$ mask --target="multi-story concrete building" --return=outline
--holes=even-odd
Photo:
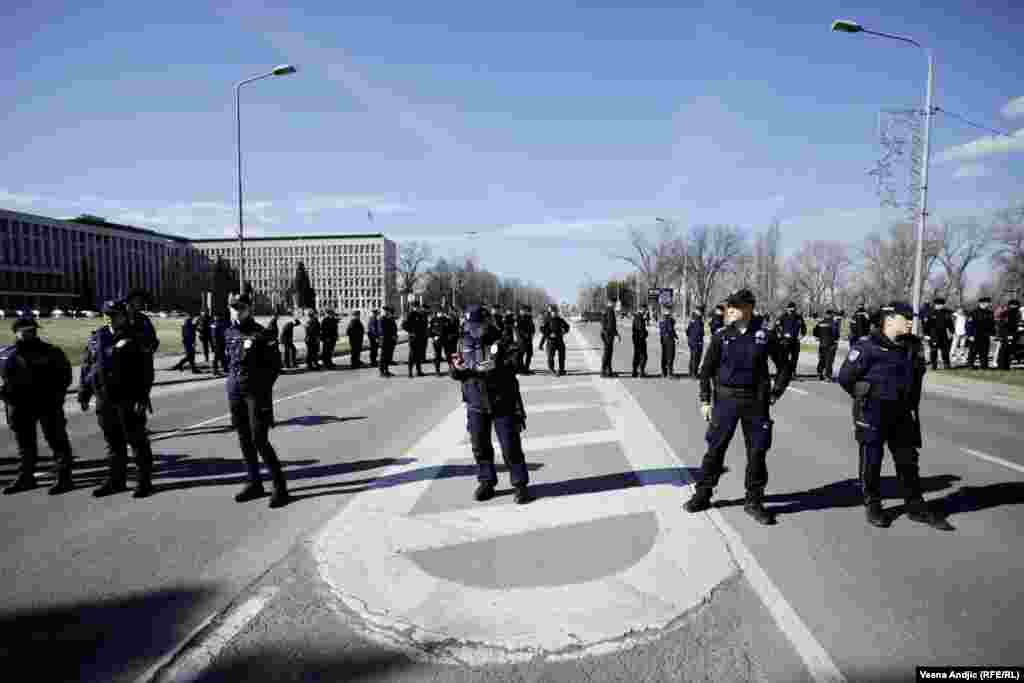
[[[272,237],[250,238],[246,240],[246,280],[251,283],[255,292],[265,297],[270,305],[288,307],[287,293],[293,283],[299,261],[304,264],[316,297],[317,309],[333,308],[340,312],[378,308],[389,304],[397,307],[396,270],[397,250],[394,242],[378,234]],[[211,261],[221,258],[237,269],[239,264],[238,240],[230,239],[192,240],[192,246]]]
[[[114,298],[131,287],[142,286],[155,293],[169,290],[173,280],[183,279],[187,273],[202,274],[208,270],[205,259],[182,238],[84,216],[73,220],[62,220],[0,209],[0,309],[51,309],[57,307],[80,307],[97,309],[102,301]],[[201,293],[196,293],[195,302],[200,302]]]

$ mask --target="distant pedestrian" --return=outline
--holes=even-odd
[[[184,357],[170,369],[184,372],[185,365],[188,364],[193,374],[198,374],[199,372],[195,362],[196,352],[196,327],[193,319],[191,314],[184,319],[181,332],[182,336],[182,343],[184,351]]]
[[[308,369],[313,370],[317,370],[321,369],[320,358],[320,339],[321,327],[316,310],[310,310],[307,316],[307,320],[305,326],[305,339],[306,351],[305,362]]]
[[[380,343],[381,333],[381,322],[379,316],[379,312],[376,308],[371,310],[370,316],[367,322],[366,329],[366,334],[369,346],[370,362],[371,367],[376,367],[378,364],[378,348]]]
[[[321,323],[320,330],[321,343],[322,347],[321,354],[321,361],[326,368],[331,369],[335,367],[333,360],[339,334],[339,322],[332,308],[327,310]]]
[[[666,307],[663,312],[663,316],[659,323],[659,337],[661,348],[661,373],[663,378],[670,378],[674,377],[674,363],[676,352],[676,342],[678,338],[678,334],[676,330],[676,322],[671,309]]]
[[[971,344],[967,362],[967,366],[971,369],[975,369],[975,358],[979,361],[982,369],[986,371],[989,367],[991,348],[991,340],[996,331],[994,314],[991,309],[991,297],[986,296],[979,298],[977,308],[973,311],[968,321],[967,328],[968,340]]]
[[[421,365],[424,359],[428,336],[428,322],[426,317],[420,309],[419,303],[415,301],[411,303],[411,309],[403,321],[402,328],[408,335],[408,341],[409,353],[407,362],[409,378],[413,377],[414,366],[418,377],[424,376]]]
[[[428,333],[432,343],[434,355],[433,360],[436,375],[440,377],[440,366],[443,359],[448,366],[450,371],[450,364],[444,352],[444,340],[448,324],[447,318],[439,308],[429,322]]]
[[[819,341],[819,354],[817,369],[818,380],[833,382],[834,362],[838,344],[838,335],[832,309],[827,309],[824,316],[820,319],[814,327],[813,334]]]
[[[570,325],[561,317],[556,305],[550,305],[549,316],[541,326],[541,338],[538,349],[543,349],[547,343],[547,364],[552,375],[556,374],[555,363],[556,353],[558,358],[558,376],[566,375],[565,365],[566,349],[564,337],[570,330]]]
[[[530,305],[522,304],[520,308],[520,313],[515,322],[516,332],[516,340],[519,351],[518,367],[520,373],[527,375],[533,374],[531,368],[533,352],[533,339],[536,329]],[[457,329],[453,331],[453,336],[457,333]],[[449,321],[450,326],[452,321]]]
[[[953,316],[945,305],[945,299],[941,297],[936,297],[933,302],[928,320],[922,327],[930,349],[930,362],[933,370],[938,370],[938,358],[941,353],[944,368],[948,370],[951,366],[950,351],[955,333],[955,324]]]
[[[705,330],[702,307],[697,307],[691,314],[691,319],[688,324],[686,330],[687,340],[689,351],[689,377],[694,380],[698,378],[700,365],[703,353],[703,349]]]
[[[798,376],[798,364],[802,338],[808,334],[805,319],[797,312],[796,302],[791,302],[787,305],[785,313],[776,321],[776,330],[780,338],[782,346],[789,361],[791,374],[794,379]]]
[[[213,374],[221,374],[226,372],[227,368],[227,363],[225,341],[225,335],[227,330],[230,325],[227,315],[224,311],[218,311],[212,324],[212,336],[214,352],[214,358],[212,370]]]
[[[361,356],[365,329],[361,319],[361,312],[355,309],[352,313],[352,317],[347,327],[346,332],[350,348],[350,356],[351,368],[356,369],[362,367]]]
[[[208,312],[204,309],[197,324],[198,330],[198,335],[203,349],[204,363],[209,363],[212,338],[212,332],[211,328],[212,320]]]
[[[632,377],[647,377],[646,372],[646,368],[648,359],[647,346],[648,335],[646,310],[642,308],[634,312],[631,328],[631,335],[633,346],[632,369]]]
[[[954,314],[954,338],[953,349],[960,352],[965,346],[967,334],[967,323],[968,317],[963,307],[959,306]]]
[[[1002,370],[1009,370],[1016,354],[1016,341],[1019,334],[1021,320],[1020,301],[1012,298],[1007,304],[999,330],[999,350],[997,354],[997,367]]]
[[[283,367],[293,369],[298,367],[297,356],[297,350],[294,341],[294,329],[301,323],[296,319],[289,319],[283,326],[280,335],[280,339],[283,355]]]
[[[379,367],[381,376],[386,377],[393,377],[389,367],[393,364],[393,357],[398,338],[398,332],[397,323],[394,318],[394,309],[390,306],[384,306],[384,317],[380,320],[381,340],[381,345],[380,362]]]
[[[617,321],[615,313],[615,301],[608,301],[602,319],[601,337],[603,345],[602,365],[601,374],[602,377],[611,378],[617,376],[612,367],[613,361],[613,351],[615,339],[620,336],[617,330]]]

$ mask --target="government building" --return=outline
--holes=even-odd
[[[59,219],[0,209],[0,308],[9,316],[14,310],[99,309],[102,301],[115,298],[132,288],[142,287],[153,293],[156,309],[197,312],[201,307],[224,308],[228,291],[237,291],[238,248],[236,239],[191,240],[86,215],[73,219]],[[315,293],[317,308],[334,308],[340,312],[398,304],[396,277],[396,244],[379,234],[251,238],[246,240],[246,279],[252,284],[261,312],[291,310],[290,294],[299,261],[304,263]]]

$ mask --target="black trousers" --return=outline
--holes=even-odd
[[[676,353],[676,341],[668,337],[661,337],[661,371],[663,376],[673,376],[674,361]]]
[[[689,374],[691,378],[696,378],[699,374],[703,350],[703,345],[691,345],[689,347]]]
[[[379,366],[381,374],[386,374],[390,373],[390,369],[389,369],[393,362],[393,358],[395,347],[393,343],[388,342],[384,342],[381,346],[380,362]]]
[[[349,336],[350,355],[351,367],[358,368],[362,366],[361,358],[363,343],[363,337]]]
[[[412,376],[414,365],[418,374],[422,374],[421,364],[425,355],[425,351],[427,339],[418,337],[410,337],[408,342],[409,352],[407,360],[407,364],[409,375]]]
[[[318,338],[308,339],[307,337],[306,342],[306,350],[305,363],[308,369],[316,369],[320,367],[320,343]]]
[[[859,416],[861,422],[866,428],[855,423],[855,433],[859,446],[859,477],[865,502],[881,501],[881,471],[886,444],[892,455],[898,480],[907,501],[920,500],[922,496],[918,462],[919,456],[917,447],[920,443],[920,426],[915,423],[909,409],[896,402],[875,402],[867,403],[863,412],[857,412],[855,403],[855,419]]]
[[[226,348],[224,342],[214,343],[214,352],[213,371],[214,373],[218,372],[218,367],[220,372],[226,372],[227,370]]]
[[[209,358],[211,346],[211,342],[209,338],[201,338],[201,342],[203,349],[204,362],[209,362]]]
[[[981,367],[985,369],[989,368],[991,337],[980,337],[976,336],[971,346],[968,356],[967,365],[974,367],[976,356],[980,362]]]
[[[373,366],[377,366],[378,360],[378,351],[379,345],[377,336],[369,336],[368,339],[369,343],[370,365]]]
[[[195,363],[196,351],[194,347],[185,347],[185,356],[172,368],[181,370],[187,363],[192,371],[198,371]]]
[[[442,361],[448,362],[444,352],[443,340],[435,337],[431,340],[434,353],[433,363],[435,367],[435,372],[440,373],[440,365]]]
[[[786,356],[790,362],[790,367],[793,377],[797,376],[798,365],[800,350],[800,344],[799,340],[789,339],[783,339],[783,346]]]
[[[714,404],[711,421],[705,439],[709,448],[703,459],[698,487],[713,489],[717,484],[722,473],[725,455],[738,424],[742,423],[747,452],[747,461],[745,485],[747,491],[762,491],[767,483],[766,455],[772,444],[773,422],[770,418],[767,403],[756,398],[742,398],[720,397]]]
[[[521,336],[519,340],[520,345],[519,362],[519,367],[521,371],[529,371],[532,363],[533,352],[532,339],[532,335],[528,336]]]
[[[547,351],[547,362],[549,370],[553,373],[555,372],[555,358],[556,352],[558,357],[558,372],[564,372],[565,368],[565,363],[566,349],[564,341],[559,341],[549,340],[546,345]]]
[[[467,409],[467,427],[473,452],[478,468],[478,482],[496,484],[498,480],[494,460],[494,451],[491,433],[496,432],[502,452],[502,457],[510,474],[511,483],[514,487],[528,485],[528,474],[521,442],[522,421],[518,415],[508,415],[498,416]]]
[[[602,362],[602,374],[610,374],[613,372],[612,365],[613,350],[615,341],[613,336],[606,336],[602,334],[603,349]]]
[[[833,344],[826,345],[819,345],[819,354],[817,370],[819,377],[823,376],[832,379],[834,371],[834,362],[837,349],[837,344]]]
[[[232,425],[236,432],[243,457],[245,461],[250,482],[261,483],[259,464],[261,458],[267,467],[276,486],[283,485],[283,476],[280,464],[275,451],[269,440],[269,431],[273,426],[273,411],[271,401],[265,397],[261,399],[250,395],[229,398],[229,402]]]
[[[997,355],[997,368],[1004,370],[1010,370],[1015,339],[1014,336],[1003,336],[1000,341],[1000,346]]]
[[[38,459],[38,442],[36,425],[38,424],[59,466],[70,468],[72,461],[72,451],[66,428],[66,420],[62,404],[55,403],[51,406],[11,406],[8,410],[9,426],[14,434],[20,460],[20,473],[27,475],[33,475]]]
[[[320,357],[323,364],[328,367],[333,367],[334,365],[333,359],[335,352],[337,342],[337,338],[323,338],[322,343],[322,348]]]
[[[947,370],[951,367],[950,358],[950,353],[952,342],[949,338],[941,339],[932,338],[932,340],[929,344],[930,348],[930,363],[933,370],[938,370],[938,358],[941,351],[941,354],[944,366]]]
[[[295,344],[292,342],[283,343],[283,366],[286,368],[293,368],[297,367],[297,350]]]
[[[633,374],[641,374],[646,375],[646,368],[648,360],[647,343],[646,339],[635,338],[633,341],[633,347],[632,370]]]
[[[127,450],[130,445],[134,454],[139,479],[148,478],[152,473],[153,456],[146,427],[147,421],[146,414],[137,412],[129,401],[111,401],[97,397],[95,409],[99,425],[106,441],[110,461],[109,466],[109,477],[112,482],[123,485],[127,477]]]

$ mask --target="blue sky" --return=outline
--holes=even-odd
[[[894,2],[674,2],[670,3],[454,2],[170,3],[108,2],[69,4],[17,1],[6,4],[1,84],[5,136],[0,136],[0,207],[62,217],[84,213],[190,236],[233,236],[236,198],[233,83],[284,62],[298,64],[298,74],[251,83],[241,90],[247,233],[256,234],[381,231],[395,240],[428,239],[439,256],[475,251],[489,269],[544,286],[559,299],[572,300],[585,274],[600,279],[626,269],[609,255],[628,251],[627,226],[655,231],[654,216],[672,217],[684,224],[729,223],[760,231],[777,215],[787,251],[809,238],[857,241],[894,214],[881,210],[868,172],[878,157],[877,114],[880,108],[923,106],[926,61],[920,50],[894,41],[828,31],[833,18],[850,18],[876,30],[913,36],[937,51],[936,105],[986,125],[1024,132],[1024,49],[1019,45],[1024,9],[1019,3]],[[982,132],[939,114],[933,130],[930,208],[937,218],[982,214],[1024,197],[1024,134],[993,143]]]

